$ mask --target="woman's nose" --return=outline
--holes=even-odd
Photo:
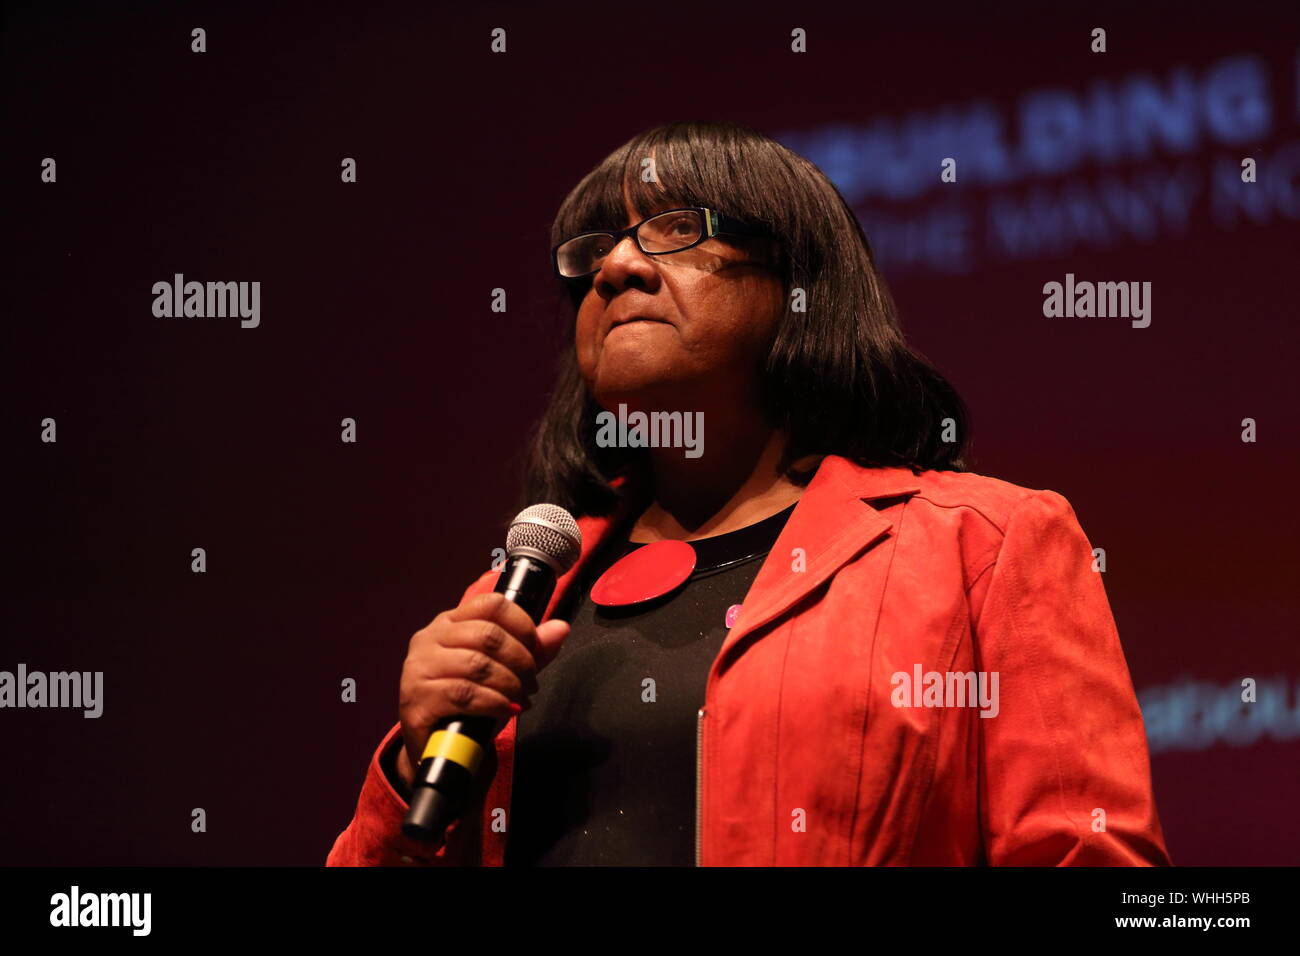
[[[652,291],[657,287],[659,276],[652,257],[645,254],[631,237],[625,237],[606,255],[594,279],[594,286],[606,301],[626,288],[635,288]]]

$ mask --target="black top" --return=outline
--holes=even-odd
[[[578,587],[581,603],[570,617],[572,628],[557,658],[540,674],[531,709],[519,715],[505,864],[509,866],[604,865],[694,865],[697,712],[704,702],[707,675],[728,631],[725,620],[729,606],[742,603],[767,554],[792,511],[794,507],[738,531],[690,542],[697,555],[696,571],[679,588],[659,598],[626,607],[602,608],[589,602],[590,585],[616,560],[646,545],[628,543],[626,531],[595,556]]]

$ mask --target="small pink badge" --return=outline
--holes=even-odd
[[[725,616],[725,624],[727,628],[733,627],[741,611],[742,606],[738,604],[729,607]]]

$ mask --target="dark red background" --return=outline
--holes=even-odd
[[[422,4],[135,4],[73,9],[45,3],[4,13],[5,442],[10,566],[1,669],[105,671],[104,717],[54,710],[0,711],[0,864],[320,864],[350,816],[372,748],[396,718],[397,678],[410,634],[456,600],[500,544],[516,495],[515,456],[549,385],[561,324],[547,259],[549,217],[583,173],[637,130],[680,118],[732,119],[772,133],[987,98],[1010,104],[1021,90],[1257,53],[1282,77],[1277,143],[1297,136],[1294,66],[1300,31],[1294,5],[990,6],[946,12],[929,4],[478,4],[429,8]],[[901,275],[893,286],[910,339],[951,377],[974,411],[976,471],[1069,497],[1092,542],[1108,551],[1106,585],[1138,689],[1187,677],[1224,682],[1300,673],[1297,650],[1297,221],[1281,219],[1224,233],[1201,221],[1184,238],[983,268],[968,276]],[[1175,863],[1296,863],[1299,745],[1268,741],[1154,756],[1156,797]],[[1041,285],[1065,274],[1153,282],[1153,326],[1044,319]],[[261,280],[262,327],[241,330],[237,319],[155,319],[150,286],[178,271],[195,280]],[[1110,53],[1088,53],[1091,27],[1108,28]],[[809,54],[789,53],[791,27],[809,30]],[[489,30],[507,28],[508,54],[489,53]],[[358,184],[339,183],[342,157],[358,159]],[[1259,421],[1258,444],[1238,440],[1243,416]],[[38,441],[43,417],[58,419],[58,444]],[[44,156],[58,159],[58,184],[38,181]],[[342,417],[358,420],[358,444],[339,442]],[[343,678],[358,680],[358,704],[338,701]],[[207,549],[208,573],[190,573],[191,548]],[[190,53],[192,27],[207,29],[208,53]],[[508,290],[508,313],[489,311],[492,288]],[[193,807],[207,810],[208,832],[190,832]]]

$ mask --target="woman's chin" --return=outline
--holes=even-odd
[[[663,375],[633,375],[613,376],[599,381],[593,392],[598,404],[605,409],[616,411],[621,404],[631,410],[651,411],[656,410],[674,410],[668,406],[679,387],[665,369]]]

